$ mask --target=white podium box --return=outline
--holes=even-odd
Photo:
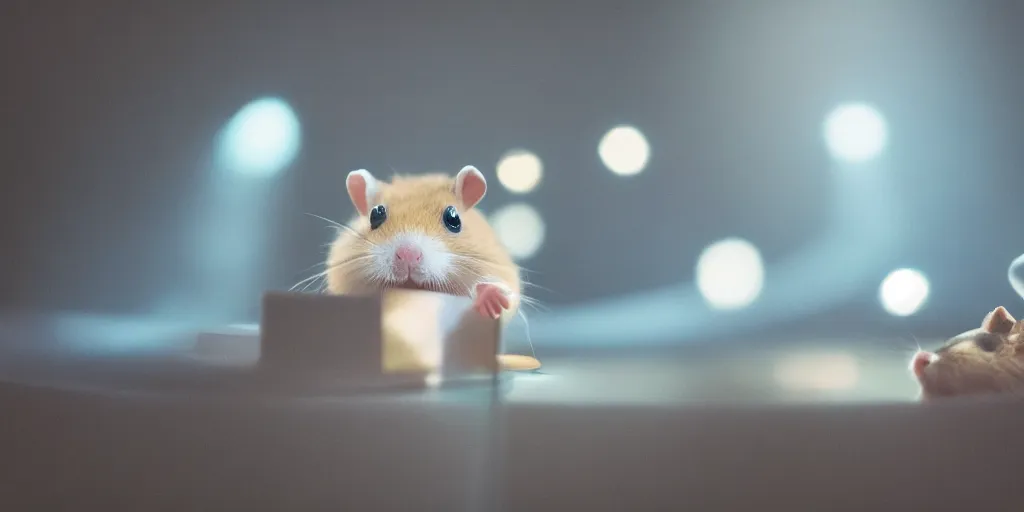
[[[308,387],[323,390],[352,391],[394,387],[416,387],[490,379],[496,375],[500,332],[498,322],[475,313],[469,298],[416,290],[392,290],[378,296],[336,296],[313,294],[272,292],[264,295],[261,325],[237,325],[201,332],[197,338],[194,352],[199,359],[212,363],[249,367],[254,385],[283,388]]]

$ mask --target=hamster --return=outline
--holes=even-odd
[[[499,320],[502,329],[518,310],[522,285],[518,268],[482,214],[474,208],[486,195],[487,183],[482,173],[473,166],[466,166],[453,177],[443,174],[393,177],[390,182],[380,181],[365,169],[349,172],[345,189],[358,214],[331,244],[326,261],[326,292],[332,294],[367,294],[393,288],[423,290],[470,297],[477,314]],[[536,359],[522,356],[500,355],[499,364],[504,370],[531,370],[541,367]],[[385,319],[384,333],[401,327],[389,324]],[[394,305],[385,304],[385,317],[389,308]]]
[[[912,356],[909,368],[920,387],[922,400],[929,400],[942,397],[998,393],[1024,394],[1024,322],[1019,322],[1001,305],[987,315],[979,328],[958,335],[950,339],[934,352],[920,350]]]

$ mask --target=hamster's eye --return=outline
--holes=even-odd
[[[446,228],[452,233],[459,233],[462,227],[461,220],[457,210],[454,206],[448,206],[444,211],[442,215],[442,220]]]
[[[1001,339],[998,336],[989,334],[983,334],[975,339],[976,346],[981,350],[987,352],[992,352],[996,350],[1001,343]]]
[[[384,205],[380,204],[371,209],[369,213],[369,218],[371,230],[375,230],[387,220],[387,211]]]

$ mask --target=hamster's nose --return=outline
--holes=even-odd
[[[395,254],[397,259],[405,263],[410,264],[419,263],[422,259],[422,253],[420,249],[412,245],[405,244],[398,247]]]
[[[915,376],[920,377],[923,373],[925,368],[936,360],[938,356],[935,354],[930,352],[919,350],[913,355],[910,366],[911,371]]]

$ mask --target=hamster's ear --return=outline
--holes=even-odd
[[[996,334],[1009,334],[1014,328],[1016,321],[1004,307],[999,306],[987,315],[984,319],[981,327],[983,331]]]
[[[349,172],[346,181],[346,188],[351,200],[357,211],[361,216],[366,216],[379,191],[378,181],[366,169],[362,169]]]
[[[463,209],[469,210],[479,203],[486,193],[487,186],[486,181],[482,173],[476,168],[472,166],[466,166],[456,175],[455,182],[455,193],[456,197]]]

